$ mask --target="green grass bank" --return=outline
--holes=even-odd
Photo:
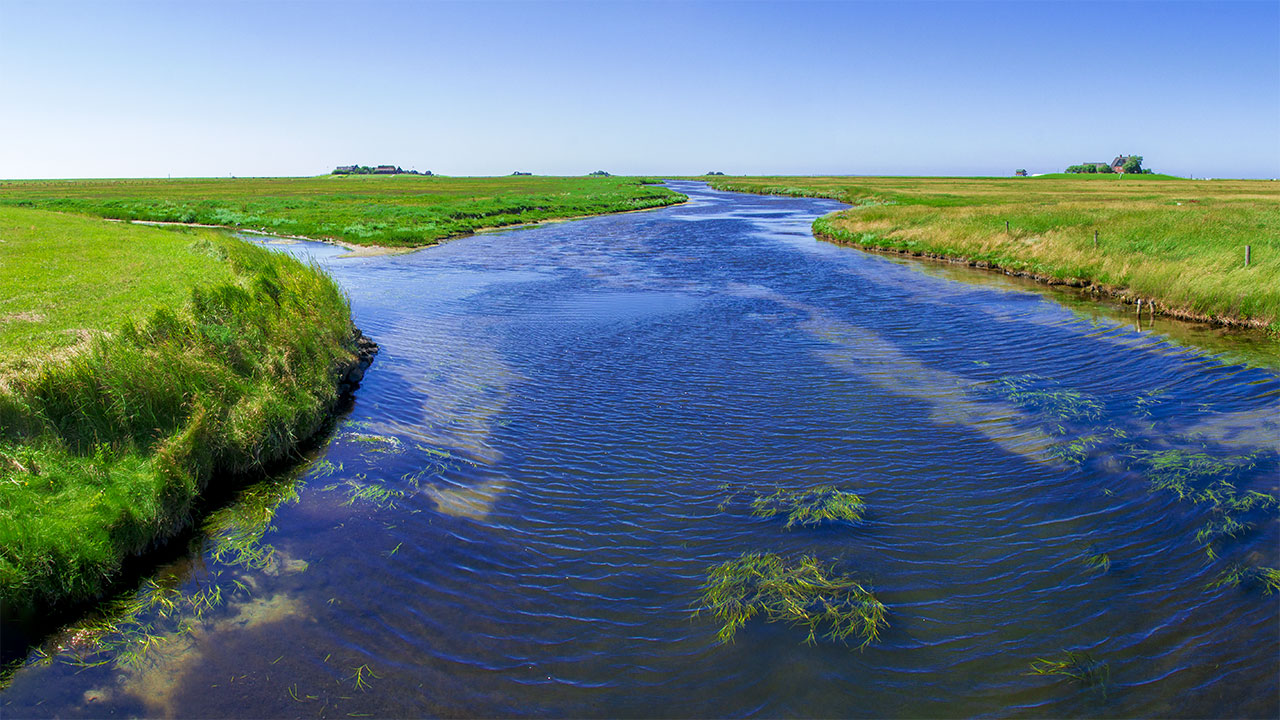
[[[1158,175],[1056,175],[1024,178],[858,177],[706,177],[716,189],[754,193],[833,198],[856,206],[815,220],[813,232],[821,238],[860,247],[951,259],[1133,300],[1154,301],[1159,313],[1186,319],[1261,328],[1280,334],[1280,183],[1262,180],[1188,180]],[[1244,266],[1246,246],[1251,246],[1250,266]]]
[[[261,472],[266,465],[289,457],[298,444],[322,427],[339,397],[339,377],[357,356],[347,299],[328,276],[291,258],[210,230],[149,228],[43,211],[0,207],[0,613],[6,621],[20,619],[51,604],[91,599],[107,587],[127,557],[145,551],[189,525],[201,493],[215,484]]]
[[[684,202],[685,197],[640,178],[614,177],[474,177],[335,175],[305,178],[188,179],[0,181],[0,206],[39,208],[116,219],[207,224],[365,245],[415,248],[489,228],[658,207]]]

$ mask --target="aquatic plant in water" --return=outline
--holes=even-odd
[[[850,637],[860,638],[859,649],[878,639],[880,630],[888,626],[885,606],[868,590],[848,576],[810,556],[789,561],[774,553],[747,553],[710,569],[700,605],[694,616],[707,611],[723,624],[717,635],[722,644],[731,642],[738,630],[754,617],[761,616],[768,622],[782,622],[807,629],[806,643],[815,643],[819,635],[827,640],[847,642]]]
[[[1089,570],[1101,574],[1106,574],[1109,570],[1111,566],[1111,559],[1107,553],[1095,553],[1083,556],[1082,561]]]
[[[1048,450],[1049,455],[1071,465],[1081,465],[1087,457],[1090,451],[1102,443],[1106,439],[1104,435],[1096,433],[1079,437],[1069,441],[1053,445]]]
[[[1000,377],[995,383],[992,391],[1019,406],[1063,421],[1077,421],[1098,420],[1102,415],[1104,406],[1097,398],[1076,390],[1059,388],[1056,381],[1034,375]]]
[[[1214,589],[1225,586],[1234,587],[1243,584],[1260,587],[1264,595],[1269,595],[1280,590],[1280,569],[1233,564],[1207,585],[1205,589]]]
[[[753,514],[759,517],[771,517],[782,514],[788,516],[787,529],[797,524],[804,525],[813,525],[828,521],[841,520],[849,522],[857,522],[863,518],[865,503],[861,497],[853,493],[843,491],[831,486],[820,486],[812,489],[798,490],[778,489],[770,495],[757,495],[752,504]]]
[[[1105,689],[1110,680],[1110,670],[1108,662],[1096,662],[1089,652],[1077,652],[1068,650],[1058,657],[1053,659],[1038,658],[1030,664],[1030,671],[1027,675],[1049,675],[1066,677],[1086,687],[1100,687],[1105,695]]]

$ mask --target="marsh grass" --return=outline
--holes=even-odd
[[[1064,677],[1086,687],[1099,687],[1105,696],[1106,688],[1110,682],[1110,668],[1108,662],[1097,662],[1089,652],[1068,651],[1057,657],[1050,659],[1038,658],[1031,663],[1029,675]]]
[[[819,638],[847,643],[850,638],[860,639],[859,648],[864,648],[879,638],[880,631],[888,625],[885,606],[867,589],[846,575],[810,556],[791,561],[771,553],[748,553],[710,569],[699,608],[694,614],[709,613],[723,625],[716,635],[722,643],[731,643],[740,628],[757,616],[768,622],[783,622],[806,630],[805,643],[814,644]]]
[[[958,258],[1062,281],[1083,281],[1159,302],[1162,311],[1173,310],[1199,317],[1240,320],[1280,331],[1280,187],[1269,181],[1241,180],[1194,181],[1155,176],[1113,175],[1024,178],[821,177],[740,177],[711,179],[712,186],[723,190],[838,199],[856,207],[816,219],[812,228],[822,237],[854,245]],[[1253,246],[1253,264],[1243,267],[1244,245]],[[1094,230],[1099,232],[1098,248],[1093,245]]]
[[[347,298],[328,276],[291,258],[212,233],[206,239],[225,250],[225,261],[204,254],[204,263],[221,263],[230,282],[186,288],[187,302],[154,309],[142,319],[126,319],[113,333],[96,337],[84,351],[19,373],[0,383],[0,609],[6,617],[22,617],[52,602],[86,600],[104,591],[126,557],[146,550],[190,525],[201,494],[209,484],[263,473],[268,466],[290,457],[299,443],[320,429],[337,399],[337,371],[355,355]],[[61,250],[50,246],[46,254],[55,257]]]
[[[865,508],[865,501],[856,494],[840,490],[832,486],[821,486],[810,489],[796,490],[779,488],[769,495],[757,495],[751,504],[754,516],[762,517],[787,516],[786,529],[796,525],[817,525],[825,522],[840,521],[855,523],[863,519]]]

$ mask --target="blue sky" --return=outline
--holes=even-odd
[[[1122,153],[1140,153],[1155,170],[1200,177],[1280,177],[1280,2],[998,3],[938,2],[506,2],[87,2],[0,0],[0,178],[315,175],[342,163],[391,164],[446,174],[582,174],[599,168],[622,174],[696,173],[1009,175],[1016,167],[1044,173]]]

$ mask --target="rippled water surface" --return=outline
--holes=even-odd
[[[45,643],[0,696],[4,716],[926,716],[1275,716],[1280,713],[1280,594],[1266,594],[1261,568],[1280,568],[1280,522],[1265,496],[1280,493],[1280,378],[1109,320],[1084,317],[1034,292],[962,283],[904,262],[818,242],[809,233],[811,219],[842,206],[828,201],[734,195],[676,182],[693,200],[685,206],[477,236],[408,255],[342,259],[328,246],[290,246],[319,257],[350,294],[358,324],[383,347],[349,414],[307,467],[256,489],[214,518],[189,557],[165,567],[132,598],[176,598],[176,611],[152,604],[112,632],[69,631]],[[865,649],[830,641],[805,644],[805,629],[753,619],[725,646],[712,613],[695,614],[710,569],[745,553],[812,556],[861,581],[887,608],[888,627]],[[755,496],[820,486],[856,493],[867,503],[863,521],[787,527],[785,518],[753,516]],[[1062,659],[1066,650],[1086,654],[1091,680],[1030,673],[1033,661]],[[1212,584],[1234,570],[1239,583]]]

